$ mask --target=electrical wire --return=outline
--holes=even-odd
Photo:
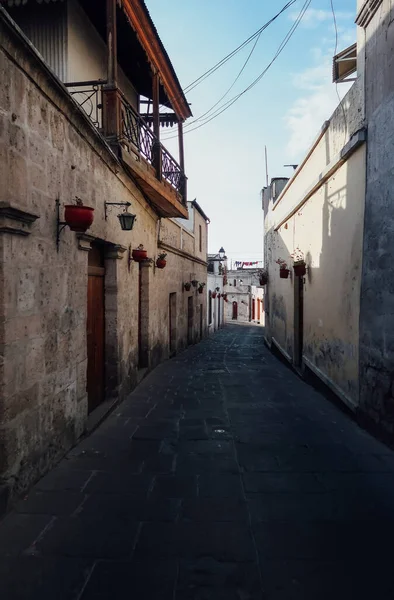
[[[289,42],[300,23],[312,0],[305,0],[304,5],[303,5],[297,18],[279,46],[277,51],[270,63],[267,66],[251,84],[236,96],[226,102],[213,113],[210,117],[206,119],[199,125],[185,132],[185,135],[200,128],[219,116],[229,108],[246,93],[252,89],[261,80],[272,65],[277,59]],[[163,139],[167,140],[176,138],[178,136],[174,135]],[[198,119],[196,119],[190,124],[192,125],[196,123]]]
[[[184,92],[188,93],[222,66],[227,62],[253,40],[257,36],[258,36],[274,21],[286,10],[298,0],[289,0],[285,6],[273,17],[258,30],[248,38],[234,50],[209,69],[195,80],[188,85],[184,88]]]

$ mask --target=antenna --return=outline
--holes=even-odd
[[[268,189],[269,183],[268,166],[267,145],[266,147],[265,145],[265,159],[266,177],[266,186]]]

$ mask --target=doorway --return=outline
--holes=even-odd
[[[255,302],[256,302],[254,298],[252,300],[252,319],[254,322],[255,318]]]
[[[176,293],[170,293],[169,298],[169,346],[170,356],[173,356],[176,352]]]
[[[220,309],[221,311],[220,302],[220,298],[218,295],[217,311],[218,309],[218,328],[220,328],[221,322],[221,314]]]
[[[303,347],[303,327],[304,305],[304,286],[303,277],[295,276],[294,279],[294,363],[296,367],[301,367],[302,363]]]
[[[233,303],[232,319],[235,320],[237,320],[238,316],[238,304],[235,300]]]
[[[88,255],[88,282],[87,305],[87,354],[88,358],[87,373],[88,411],[90,413],[105,400],[105,324],[104,285],[105,277],[104,256],[102,248],[98,245],[93,244]]]
[[[192,344],[193,342],[193,315],[194,317],[193,310],[193,297],[189,295],[188,300],[188,322],[187,341],[188,345]]]
[[[203,336],[203,304],[200,304],[200,340],[202,340]]]

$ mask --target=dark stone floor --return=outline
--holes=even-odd
[[[351,419],[302,381],[269,353],[263,344],[263,329],[251,326],[229,326],[216,335],[157,368],[96,432],[77,446],[0,524],[0,600],[89,600],[94,599],[129,600],[394,600],[393,550],[394,540],[394,453],[361,430]]]

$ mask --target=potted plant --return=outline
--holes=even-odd
[[[211,295],[212,298],[216,298],[217,294],[216,290],[215,292],[214,290]]]
[[[156,262],[156,267],[160,269],[161,269],[165,268],[166,264],[166,259],[167,253],[165,253],[163,252],[158,255]]]
[[[291,256],[292,256],[293,260],[293,266],[294,272],[296,276],[304,276],[306,273],[306,265],[303,252],[297,247]]]
[[[194,287],[196,288],[198,284],[198,281],[194,279],[191,281],[191,282],[193,286]]]
[[[267,269],[263,269],[259,270],[259,280],[260,286],[266,285],[268,282],[268,273]]]
[[[191,287],[191,282],[185,282],[184,284],[184,288],[186,291],[190,291]]]
[[[278,265],[279,263],[280,271],[280,278],[287,279],[289,276],[290,271],[287,266],[287,264],[283,259],[279,258],[278,258],[276,262]]]
[[[201,295],[202,294],[205,286],[205,283],[204,282],[200,282],[198,286],[198,291]]]
[[[140,244],[137,248],[132,250],[132,257],[135,262],[141,262],[147,259],[147,250],[145,250],[143,244]]]
[[[94,209],[90,207],[83,205],[83,201],[77,196],[75,199],[75,204],[69,205],[65,205],[65,210],[64,217],[66,223],[72,231],[83,233],[92,225],[94,217]]]

